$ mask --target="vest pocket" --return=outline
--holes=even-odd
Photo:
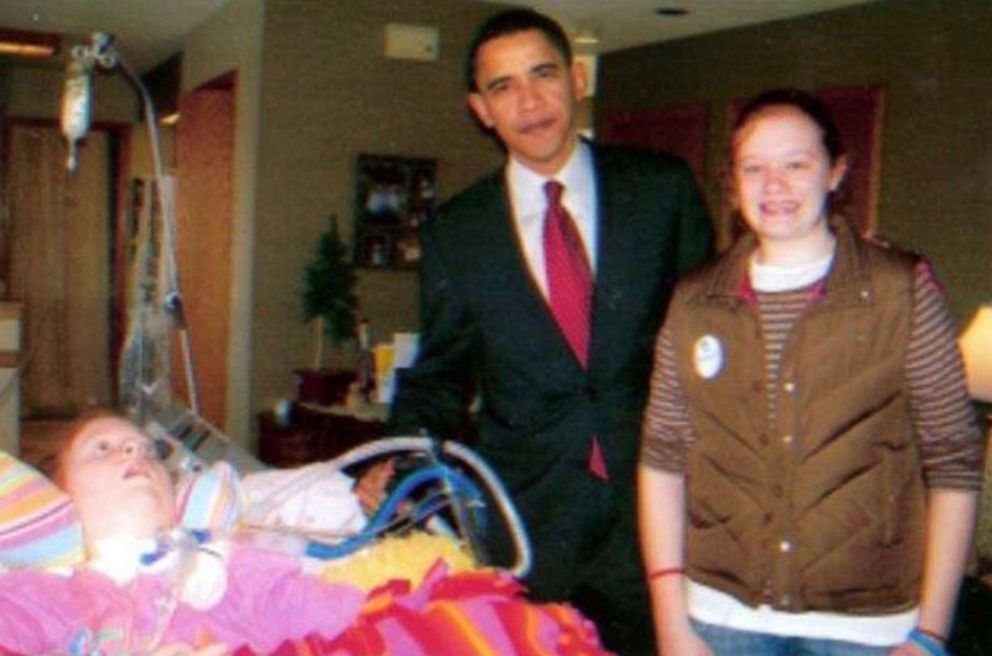
[[[910,445],[906,444],[899,445],[881,444],[882,460],[880,498],[882,502],[882,515],[883,521],[882,544],[888,547],[897,544],[906,538],[905,534],[902,499],[907,485],[907,459],[912,459],[912,455]]]

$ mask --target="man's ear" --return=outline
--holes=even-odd
[[[576,101],[581,101],[585,96],[588,85],[589,75],[584,62],[574,58],[569,70],[571,78],[574,97]]]
[[[468,95],[467,102],[477,118],[486,128],[491,129],[494,127],[494,123],[489,112],[485,98],[479,92],[473,92]]]

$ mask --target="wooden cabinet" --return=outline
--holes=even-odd
[[[354,447],[382,436],[384,427],[384,412],[350,413],[342,407],[319,408],[298,404],[294,406],[289,424],[278,423],[272,411],[260,412],[258,453],[261,460],[271,466],[281,468],[292,467],[333,458]]]

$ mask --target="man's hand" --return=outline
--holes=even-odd
[[[395,473],[395,460],[391,458],[384,461],[376,463],[367,468],[359,477],[354,486],[355,493],[364,512],[368,516],[372,516],[387,497],[386,488]]]

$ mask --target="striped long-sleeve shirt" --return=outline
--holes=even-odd
[[[910,410],[920,449],[924,479],[928,487],[979,489],[982,481],[984,445],[966,389],[963,365],[955,338],[955,330],[941,290],[928,265],[923,264],[917,270],[914,288],[913,321],[905,368],[910,396]],[[640,461],[649,466],[677,473],[684,471],[687,453],[699,438],[690,424],[688,411],[676,370],[676,348],[671,327],[666,324],[657,340],[650,398],[645,415]],[[769,419],[774,420],[777,384],[784,347],[792,328],[814,296],[808,287],[782,292],[756,292],[762,331],[769,400]]]

